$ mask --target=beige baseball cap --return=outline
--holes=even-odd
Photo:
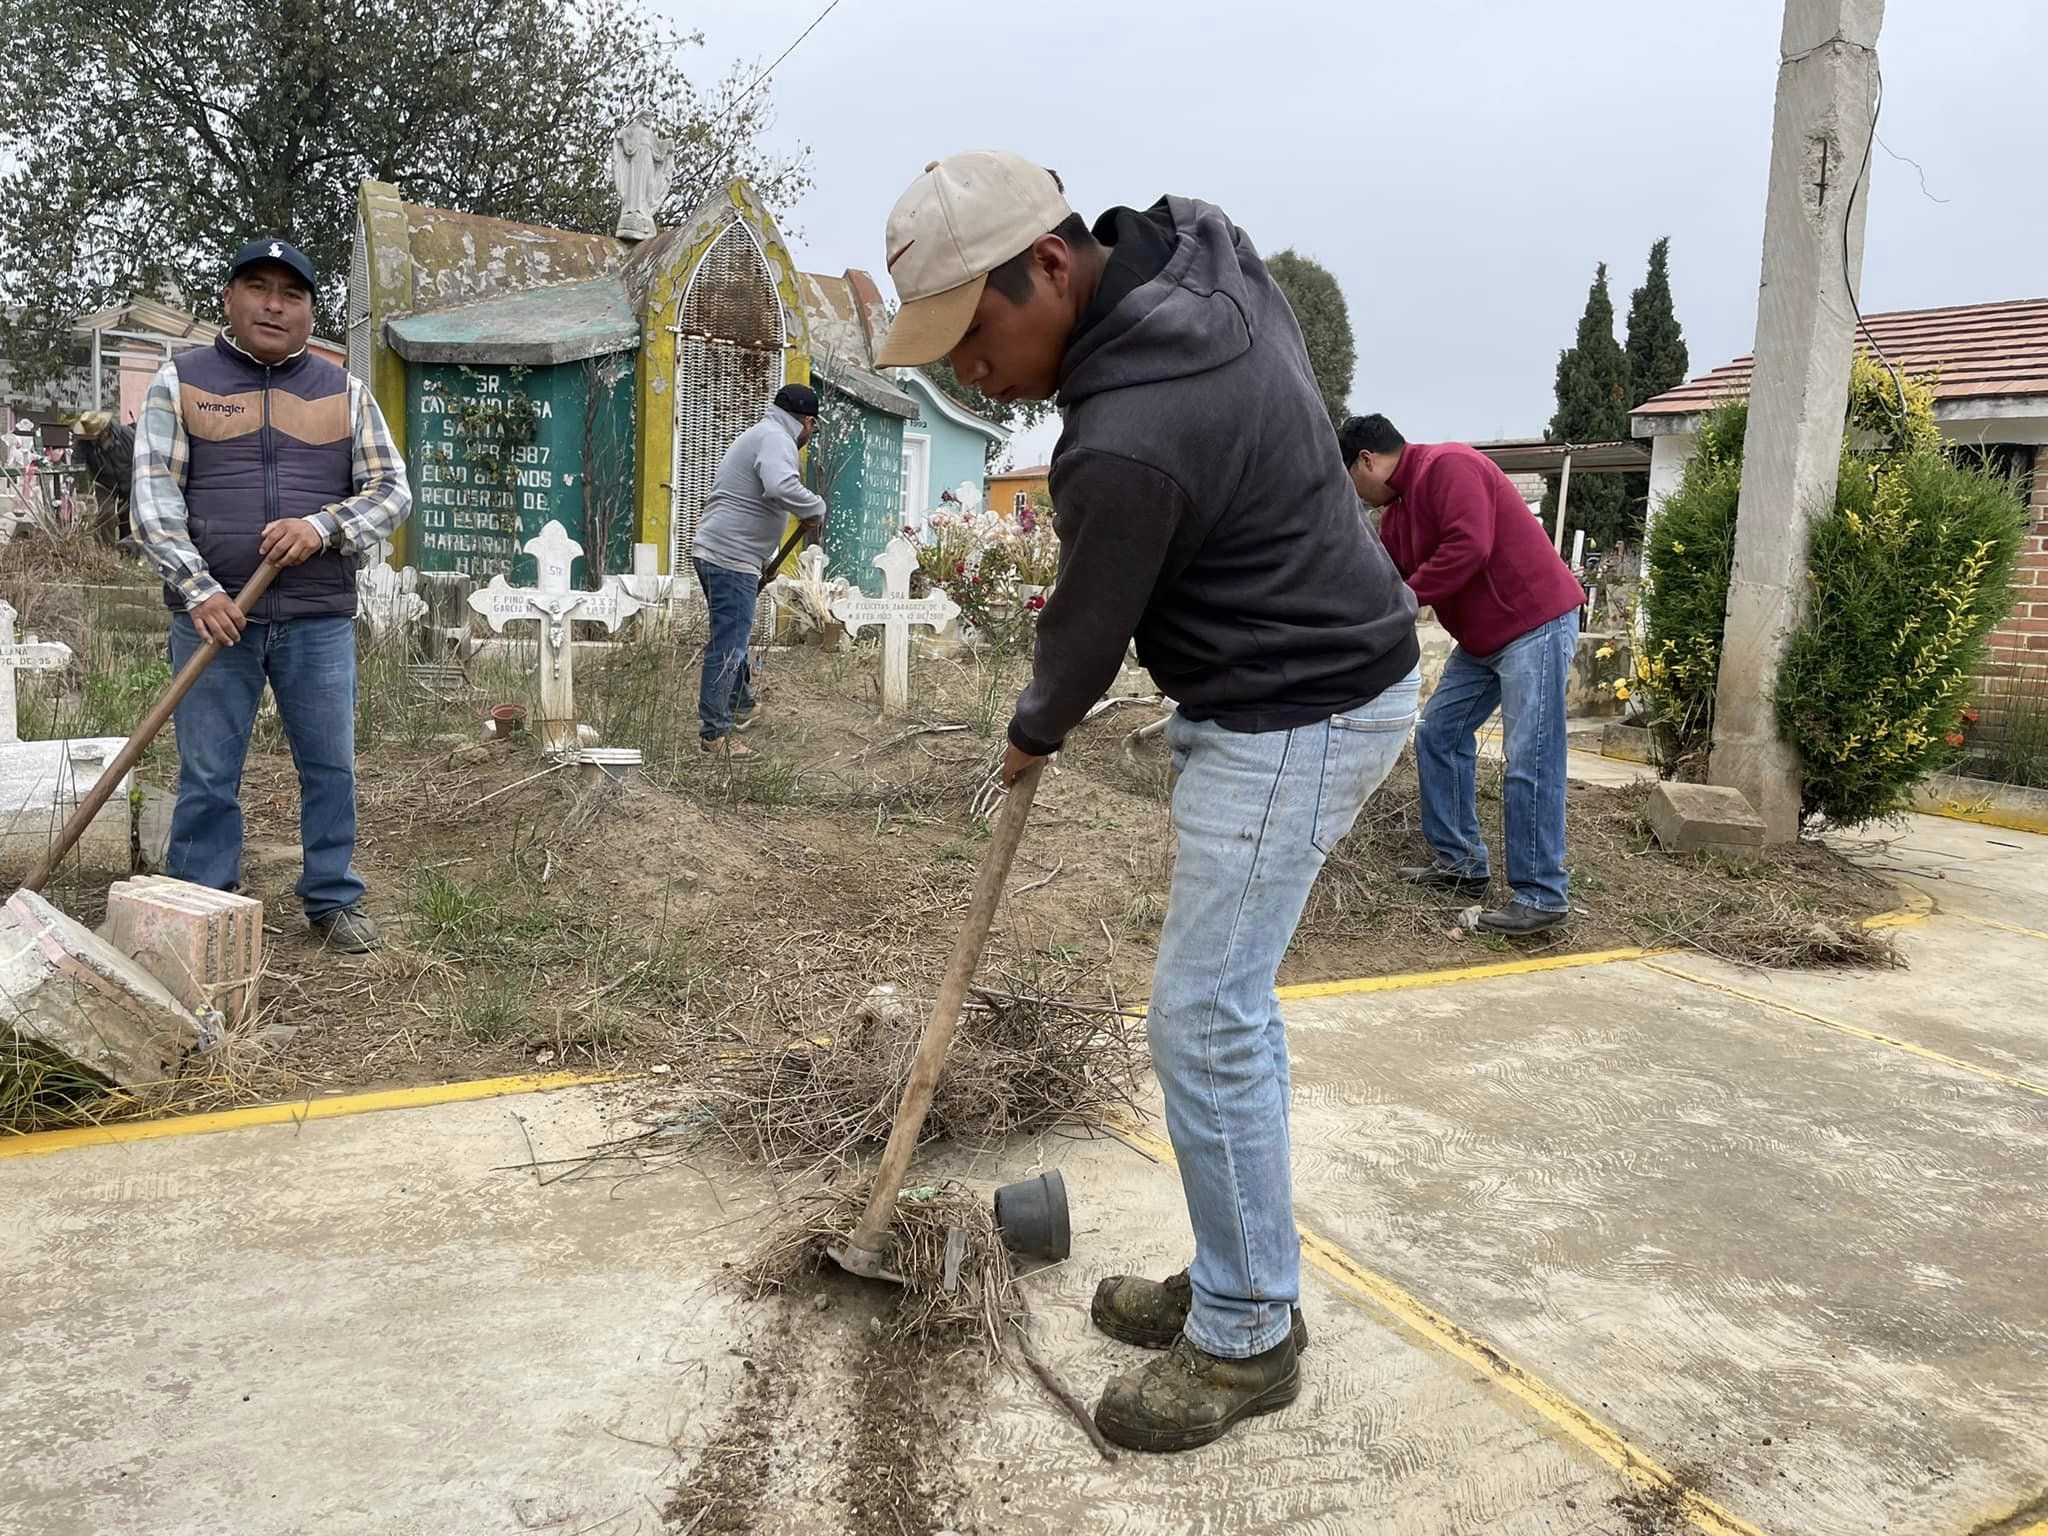
[[[897,202],[887,222],[887,266],[902,305],[876,359],[877,366],[918,366],[947,355],[965,334],[982,295],[988,273],[1022,252],[1073,214],[1053,174],[1016,154],[1000,151],[971,151],[930,163]]]

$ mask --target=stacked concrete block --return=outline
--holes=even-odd
[[[104,1080],[129,1089],[164,1083],[175,1075],[189,1053],[209,1042],[210,1032],[176,996],[126,956],[32,892],[18,891],[0,907],[0,1028],[52,1049]]]
[[[258,1006],[262,953],[263,908],[260,900],[158,876],[144,876],[115,883],[109,890],[104,936],[122,953],[136,960],[188,1008],[199,1014],[216,1013],[228,1028],[252,1018]]]

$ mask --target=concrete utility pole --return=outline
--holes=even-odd
[[[1773,696],[1786,641],[1801,616],[1810,518],[1835,500],[1856,322],[1849,286],[1860,279],[1867,198],[1867,170],[1877,92],[1877,43],[1885,0],[1787,0],[1781,44],[1753,377],[1723,653],[1719,673],[1709,771],[1711,783],[1740,790],[1763,819],[1770,842],[1787,842],[1797,836],[1800,804],[1798,755],[1779,735]]]

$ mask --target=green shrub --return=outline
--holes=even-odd
[[[2010,603],[2009,584],[2026,526],[2022,501],[2012,480],[1948,456],[1932,417],[1932,388],[1858,357],[1853,372],[1836,506],[1811,524],[1805,617],[1789,641],[1776,690],[1780,729],[1800,753],[1805,817],[1851,827],[1891,814],[1912,786],[1956,757],[1953,738],[1987,639]],[[1733,403],[1710,414],[1678,490],[1660,508],[1651,539],[1646,642],[1636,675],[1680,771],[1703,769],[1710,738],[1734,534],[1746,406]]]
[[[1905,790],[1959,757],[1951,743],[1991,633],[2010,606],[2010,583],[2024,527],[2020,500],[2010,482],[1924,451],[1847,469],[1835,510],[1815,523],[1810,536],[1811,590],[1806,619],[1790,641],[1777,684],[1779,728],[1800,752],[1803,811],[1836,824],[1854,826],[1893,813]]]
[[[1635,664],[1636,678],[1645,695],[1650,719],[1670,750],[1666,769],[1693,778],[1703,773],[1711,733],[1739,496],[1742,453],[1748,418],[1747,401],[1738,400],[1718,406],[1703,422],[1693,458],[1685,465],[1678,490],[1664,501],[1652,526],[1649,543],[1650,584],[1643,598],[1645,642]]]

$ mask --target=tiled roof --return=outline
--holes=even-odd
[[[1858,349],[1868,351],[1873,340],[1891,362],[1909,374],[1935,374],[1938,404],[1993,397],[2048,397],[2048,298],[1866,316]],[[1742,357],[1635,407],[1632,416],[1666,416],[1696,413],[1749,388],[1754,358]]]

